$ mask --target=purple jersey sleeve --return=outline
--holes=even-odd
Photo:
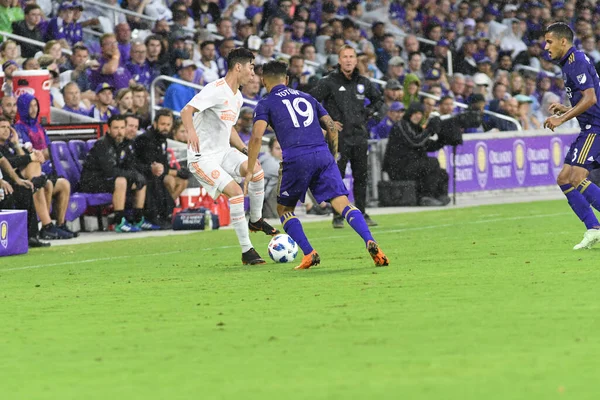
[[[591,73],[596,73],[594,67],[586,56],[586,57],[578,60],[572,64],[572,68],[570,72],[572,81],[576,84],[578,90],[583,91],[587,89],[594,88],[594,79],[592,79]]]
[[[261,120],[267,122],[268,125],[269,123],[269,115],[268,110],[265,106],[263,101],[259,101],[254,111],[254,123]]]

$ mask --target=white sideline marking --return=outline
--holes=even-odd
[[[458,223],[431,225],[418,227],[395,229],[376,231],[377,235],[392,233],[442,228],[455,226],[477,224],[482,224],[494,222],[515,220],[554,217],[555,216],[571,215],[571,213],[566,212],[562,213],[544,214],[535,215],[510,217],[471,221]],[[4,269],[0,270],[0,273],[10,271],[36,269],[54,266],[58,266],[105,261],[138,257],[143,257],[164,255],[182,253],[182,251],[172,251],[170,252],[165,252],[148,254],[128,255],[91,259],[58,263],[36,265],[14,268]],[[200,249],[206,251],[221,249],[236,248],[240,246],[233,245],[231,246],[222,246],[210,248]],[[349,235],[334,235],[336,236],[327,235],[327,238],[334,239],[344,238]]]

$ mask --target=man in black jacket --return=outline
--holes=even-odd
[[[365,220],[369,226],[378,225],[365,213],[368,169],[368,142],[369,134],[365,125],[366,121],[377,113],[383,103],[381,94],[369,79],[360,75],[357,68],[357,55],[355,49],[345,44],[339,51],[339,64],[337,69],[319,81],[310,94],[321,102],[338,126],[339,136],[339,148],[338,164],[342,177],[344,177],[347,163],[350,162],[354,181],[354,199],[356,207],[364,214]],[[339,215],[335,214],[333,220],[333,228],[343,228],[343,218]],[[370,105],[365,107],[365,99],[370,100]]]
[[[80,183],[80,191],[86,193],[113,193],[112,201],[115,215],[115,232],[137,232],[141,230],[156,230],[161,228],[145,220],[143,210],[146,194],[146,182],[144,176],[135,169],[135,161],[132,143],[125,139],[126,119],[125,115],[112,115],[108,121],[109,132],[98,140],[88,154],[83,165]],[[133,218],[129,221],[125,216],[125,205],[128,192],[135,192]]]
[[[176,169],[169,167],[169,155],[167,151],[167,140],[173,124],[173,115],[171,110],[162,109],[156,112],[152,126],[146,132],[135,139],[134,146],[134,151],[136,158],[136,167],[144,176],[148,185],[148,191],[146,201],[146,210],[150,219],[160,218],[166,221],[172,211],[179,196],[187,187],[190,173],[186,168]]]
[[[40,25],[43,13],[39,5],[29,3],[24,9],[25,16],[23,20],[13,22],[12,26],[13,34],[42,42],[44,41]],[[21,57],[28,58],[34,57],[37,52],[41,49],[36,46],[23,41],[18,41],[21,47]]]
[[[420,206],[445,206],[451,201],[448,195],[448,173],[441,168],[437,159],[428,156],[428,152],[436,151],[443,147],[442,143],[431,139],[432,129],[424,130],[420,124],[423,114],[423,105],[419,103],[412,103],[401,121],[393,126],[389,136],[383,163],[383,171],[387,172],[392,181],[416,181],[417,193]]]

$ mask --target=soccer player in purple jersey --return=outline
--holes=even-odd
[[[295,269],[307,269],[320,263],[320,257],[310,244],[303,230],[301,223],[294,213],[295,207],[299,200],[303,202],[309,188],[318,202],[329,201],[334,209],[343,216],[364,241],[368,251],[377,266],[387,266],[390,262],[373,238],[361,212],[349,202],[346,189],[333,155],[337,153],[337,130],[334,122],[319,102],[310,95],[286,86],[288,81],[286,64],[278,61],[271,61],[263,66],[262,82],[269,93],[256,105],[254,116],[254,124],[248,150],[248,171],[252,171],[257,159],[263,135],[268,125],[272,127],[282,148],[283,158],[280,168],[278,202],[277,210],[284,229],[298,244],[304,253],[302,261]],[[247,173],[244,191],[247,194],[247,183],[252,179],[252,173]],[[326,129],[326,142],[321,125]]]
[[[558,21],[548,26],[545,35],[545,48],[552,59],[558,61],[562,69],[566,92],[572,107],[568,107],[559,103],[550,104],[549,110],[552,115],[544,121],[544,126],[552,130],[573,118],[577,118],[581,131],[579,135],[571,145],[564,161],[564,166],[557,179],[557,183],[567,198],[569,204],[575,213],[585,225],[587,229],[581,242],[574,246],[574,250],[590,248],[600,241],[600,224],[590,205],[600,211],[600,188],[588,179],[589,171],[600,166],[600,140],[595,140],[600,132],[600,80],[593,64],[584,53],[573,46],[574,33],[568,25]]]

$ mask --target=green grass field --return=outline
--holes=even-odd
[[[599,395],[600,314],[600,250],[571,251],[585,230],[563,201],[554,201],[376,217],[380,224],[373,232],[393,264],[387,268],[375,268],[360,239],[349,227],[334,231],[328,222],[305,224],[306,232],[321,255],[322,265],[307,271],[293,271],[288,263],[249,267],[240,266],[240,254],[233,230],[42,249],[23,256],[0,259],[0,399],[481,399],[597,399]],[[253,234],[253,242],[264,257],[269,237]]]

